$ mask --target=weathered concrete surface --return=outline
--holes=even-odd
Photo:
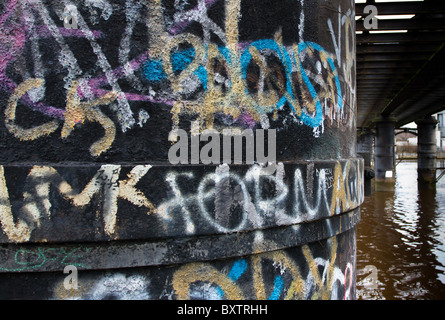
[[[4,298],[106,298],[296,298],[355,298],[355,229],[363,196],[363,160],[356,158],[354,1],[301,1],[193,0],[61,1],[56,3],[10,0],[0,4],[0,106],[0,193],[1,291]],[[179,128],[186,131],[191,141],[207,128],[222,134],[224,129],[276,130],[276,166],[269,167],[256,163],[170,164],[169,153]],[[81,291],[67,290],[63,285],[65,265],[75,266],[84,282]],[[207,145],[202,140],[197,149],[200,153]],[[32,285],[35,294],[27,294],[26,287]],[[192,145],[189,157],[197,156]]]

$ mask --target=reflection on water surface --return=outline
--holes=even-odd
[[[445,177],[440,180],[435,190],[422,190],[417,183],[417,162],[400,162],[396,168],[396,179],[395,192],[376,192],[366,198],[361,208],[361,220],[357,229],[357,299],[386,299],[390,300],[409,299],[445,299]]]

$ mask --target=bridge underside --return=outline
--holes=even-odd
[[[389,2],[381,3],[368,0],[367,3],[356,3],[357,57],[357,125],[359,129],[373,128],[377,118],[393,118],[397,128],[416,120],[436,113],[445,109],[445,1],[435,0],[416,2]],[[375,5],[379,16],[398,15],[409,15],[410,19],[400,19],[396,16],[389,19],[379,19],[377,30],[366,30],[364,20],[369,14],[364,12],[365,7],[370,4]]]

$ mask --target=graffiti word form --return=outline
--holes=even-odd
[[[350,299],[352,295],[353,279],[355,277],[352,264],[347,262],[345,267],[340,267],[337,255],[338,241],[334,237],[329,239],[330,245],[330,251],[327,257],[314,256],[309,246],[304,245],[302,249],[304,256],[303,269],[293,258],[283,251],[267,252],[252,256],[248,259],[241,259],[234,262],[228,273],[222,271],[207,263],[192,263],[184,265],[174,273],[172,280],[173,289],[178,299],[183,300],[196,298],[217,300],[218,299],[241,300],[247,297],[243,283],[249,281],[254,289],[255,300],[274,300],[283,299],[287,300],[300,299]],[[270,264],[279,272],[271,280],[270,275],[265,275],[263,266]],[[304,268],[308,268],[306,275],[302,272]],[[267,293],[266,287],[274,288]],[[338,295],[340,291],[344,291],[344,295]]]
[[[118,199],[124,199],[139,207],[144,207],[148,209],[147,214],[151,214],[155,209],[151,202],[135,186],[141,178],[145,176],[151,167],[150,165],[138,165],[132,169],[125,180],[118,179],[122,167],[118,165],[103,165],[80,193],[76,193],[71,185],[59,174],[55,168],[50,167],[34,166],[28,175],[26,184],[31,186],[30,191],[25,191],[23,195],[24,203],[21,210],[33,219],[38,228],[42,216],[51,217],[50,188],[51,184],[64,198],[68,200],[76,207],[83,207],[91,203],[93,198],[97,194],[102,198],[102,210],[105,234],[112,235],[115,229],[118,207]],[[0,165],[0,197],[1,201],[0,208],[0,220],[3,230],[10,240],[17,242],[24,242],[30,239],[32,228],[28,223],[20,219],[15,221],[13,215],[4,173],[4,167]]]

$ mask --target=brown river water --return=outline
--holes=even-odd
[[[445,299],[445,176],[439,181],[435,190],[424,190],[418,187],[417,180],[417,161],[403,161],[396,166],[396,177],[395,192],[376,192],[366,197],[361,209],[361,220],[357,228],[357,300],[368,300]],[[442,171],[438,170],[437,175]]]

